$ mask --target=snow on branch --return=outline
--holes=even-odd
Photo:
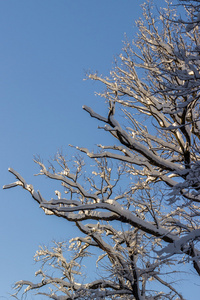
[[[108,120],[102,116],[96,113],[89,107],[85,105],[82,107],[82,108],[90,114],[90,116],[106,123],[107,123]]]

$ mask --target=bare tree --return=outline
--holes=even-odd
[[[35,274],[41,278],[37,284],[24,280],[16,283],[16,297],[25,286],[25,292],[36,290],[41,294],[57,300],[82,299],[185,299],[175,288],[175,272],[177,262],[191,262],[196,272],[200,275],[199,247],[200,231],[199,227],[200,179],[199,145],[200,133],[200,115],[199,98],[200,76],[199,36],[198,25],[189,31],[185,22],[177,22],[177,11],[169,5],[161,10],[157,17],[153,7],[148,3],[143,5],[143,18],[137,22],[139,34],[137,39],[133,43],[125,42],[123,52],[116,61],[114,69],[110,72],[110,76],[105,78],[91,73],[88,78],[101,82],[106,90],[98,94],[105,99],[108,106],[107,116],[102,116],[85,106],[82,108],[92,117],[103,123],[101,128],[116,138],[116,145],[100,145],[95,153],[86,148],[76,147],[78,151],[94,162],[92,168],[86,165],[82,157],[78,155],[72,165],[61,153],[57,155],[48,169],[39,159],[34,160],[40,167],[40,174],[61,183],[63,191],[55,191],[57,198],[48,201],[30,185],[13,169],[8,170],[18,179],[14,183],[4,186],[5,189],[17,186],[21,186],[31,194],[33,199],[37,201],[46,214],[53,214],[75,224],[80,231],[80,236],[73,239],[68,243],[73,255],[68,259],[65,253],[65,243],[57,243],[50,249],[43,247],[36,253],[35,260],[42,262],[42,269]],[[88,283],[84,276],[82,262],[92,255],[93,249],[98,251],[97,263],[99,266],[97,279]],[[44,270],[50,264],[56,271],[54,276]]]

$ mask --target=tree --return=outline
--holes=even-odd
[[[116,61],[115,66],[108,78],[93,74],[87,75],[91,79],[100,82],[104,85],[105,91],[98,94],[105,99],[108,107],[107,116],[101,116],[85,105],[83,109],[105,125],[99,129],[104,130],[116,139],[116,145],[99,145],[96,153],[81,147],[76,147],[78,152],[75,161],[70,163],[62,153],[58,154],[47,169],[40,159],[34,159],[40,168],[40,174],[61,183],[62,191],[56,191],[56,199],[47,200],[29,184],[13,169],[8,170],[18,179],[14,183],[4,186],[4,189],[21,186],[31,194],[33,199],[37,201],[46,214],[53,214],[75,224],[80,231],[80,236],[72,239],[67,246],[63,242],[55,243],[52,248],[41,247],[34,259],[42,263],[42,268],[35,274],[42,279],[37,283],[23,280],[16,283],[16,295],[26,286],[25,292],[38,289],[38,293],[57,300],[83,299],[184,299],[174,286],[177,263],[184,262],[191,262],[196,272],[200,275],[199,247],[200,231],[199,227],[200,177],[199,149],[200,125],[199,89],[200,85],[199,32],[197,26],[188,31],[185,22],[177,22],[176,10],[169,5],[161,10],[157,17],[153,16],[155,12],[153,7],[148,3],[143,5],[143,17],[137,23],[139,33],[137,40],[132,43],[125,42],[123,52]],[[98,254],[99,278],[89,283],[83,277],[82,261],[92,255],[92,249],[97,249]],[[72,255],[69,261],[65,255],[66,246],[71,248]],[[44,269],[50,265],[56,272],[52,275]],[[87,164],[88,160],[94,161],[92,167]],[[79,154],[87,155],[85,161]],[[187,10],[190,19],[191,11]]]
[[[185,7],[189,12],[189,17],[187,21],[181,19],[178,21],[187,25],[186,27],[186,31],[188,31],[188,32],[192,30],[197,26],[199,26],[200,20],[200,1],[198,0],[179,0],[180,4],[177,5],[183,5],[183,3]]]

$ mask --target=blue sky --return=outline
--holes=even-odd
[[[101,90],[100,86],[89,81],[83,81],[87,70],[98,71],[103,74],[108,74],[115,56],[119,54],[123,45],[124,33],[131,39],[136,33],[134,22],[141,14],[140,4],[144,1],[124,0],[75,0],[12,0],[6,1],[0,0],[0,7],[0,134],[1,138],[0,157],[1,162],[0,177],[1,186],[13,182],[13,177],[7,171],[8,167],[14,168],[48,198],[53,196],[54,187],[45,180],[32,175],[39,171],[33,160],[33,155],[39,154],[44,160],[54,156],[59,148],[70,155],[74,151],[67,144],[86,146],[91,149],[98,143],[107,143],[109,135],[97,129],[98,122],[92,119],[81,109],[84,104],[92,107],[103,114],[106,110],[102,100],[94,95],[95,91]],[[34,265],[32,257],[40,244],[49,244],[53,239],[64,240],[76,234],[76,229],[60,218],[45,216],[43,212],[25,191],[16,188],[9,190],[0,190],[1,207],[0,230],[0,299],[9,299],[10,286],[16,281],[22,279],[34,279],[34,273],[38,267]]]

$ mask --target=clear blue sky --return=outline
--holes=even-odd
[[[33,162],[33,155],[38,154],[45,159],[53,157],[57,150],[62,148],[65,153],[72,154],[72,150],[66,146],[70,144],[94,148],[96,144],[108,141],[106,134],[97,129],[98,123],[82,110],[82,105],[87,104],[102,113],[106,110],[102,100],[94,96],[94,92],[101,89],[98,85],[88,81],[82,81],[87,70],[97,70],[103,74],[107,74],[112,67],[113,56],[120,54],[125,31],[130,39],[135,35],[134,21],[141,15],[140,4],[144,1],[134,0],[42,0],[0,0],[0,134],[1,138],[0,157],[0,185],[9,184],[14,178],[7,172],[8,166],[15,169],[47,197],[52,197],[54,188],[47,181],[32,175],[39,171]],[[38,267],[34,265],[32,257],[40,244],[49,244],[52,239],[63,240],[75,235],[70,224],[63,220],[55,217],[45,216],[43,212],[25,191],[19,188],[8,190],[0,190],[1,209],[0,228],[0,299],[9,299],[9,293],[14,282],[21,279],[34,279],[34,273]],[[198,299],[197,294],[191,298],[187,298],[194,300]],[[187,282],[188,287],[194,287]]]

